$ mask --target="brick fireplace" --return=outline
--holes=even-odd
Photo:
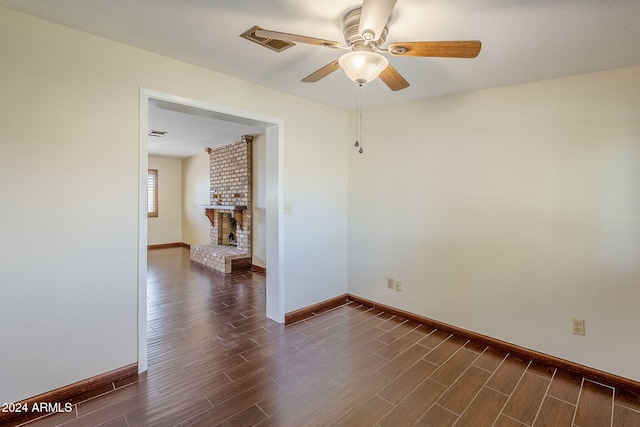
[[[211,224],[210,233],[210,244],[191,246],[190,255],[191,260],[223,273],[229,273],[240,270],[251,268],[252,263],[251,246],[251,236],[252,220],[251,216],[252,178],[252,173],[251,145],[253,140],[252,136],[243,136],[239,141],[222,146],[208,149],[210,164],[210,204],[202,207]]]

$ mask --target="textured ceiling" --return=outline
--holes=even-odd
[[[204,153],[204,147],[214,147],[238,141],[242,135],[255,135],[263,133],[265,129],[262,123],[184,105],[153,99],[149,99],[148,120],[149,130],[168,132],[161,137],[148,136],[148,151],[151,155],[174,158],[183,158]]]
[[[640,65],[640,0],[398,0],[390,20],[387,42],[478,39],[483,43],[480,55],[474,59],[432,58],[390,58],[390,63],[411,83],[409,88],[393,93],[379,79],[363,87],[362,102],[364,107],[404,102],[430,97],[635,65]],[[299,44],[278,53],[238,37],[254,24],[269,29],[343,42],[342,20],[347,12],[362,4],[355,0],[16,0],[0,0],[0,5],[94,34],[346,110],[355,108],[356,86],[340,70],[315,83],[302,83],[300,79],[337,58],[343,52],[311,45]]]

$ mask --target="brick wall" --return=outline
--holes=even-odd
[[[215,148],[210,150],[210,177],[211,199],[212,205],[217,199],[221,205],[240,205],[249,206],[251,194],[251,137],[244,137],[241,141]]]
[[[210,159],[210,176],[211,204],[239,206],[246,206],[246,210],[242,211],[242,227],[239,223],[236,229],[237,249],[251,253],[251,198],[252,190],[251,185],[252,181],[251,168],[252,163],[251,154],[252,137],[246,136],[239,141],[211,149],[209,153]],[[211,228],[211,244],[223,244],[223,235],[228,232],[223,230],[222,211],[216,215],[215,223]]]

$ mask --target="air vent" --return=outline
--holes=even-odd
[[[295,43],[279,40],[259,37],[255,35],[255,30],[264,29],[258,26],[254,26],[240,35],[240,37],[244,38],[253,42],[261,45],[277,52],[280,52],[290,47],[295,45]]]
[[[167,133],[166,131],[150,130],[148,133],[149,136],[158,137],[162,137]]]

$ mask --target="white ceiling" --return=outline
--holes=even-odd
[[[379,79],[363,87],[362,102],[364,107],[405,102],[424,98],[635,65],[640,65],[640,0],[398,0],[390,20],[387,42],[479,39],[483,44],[479,56],[474,59],[440,58],[390,58],[390,62],[412,85],[406,89],[392,93]],[[362,4],[356,0],[8,0],[0,0],[0,5],[104,37],[204,67],[299,96],[347,110],[355,108],[356,86],[340,70],[315,83],[302,83],[300,79],[337,58],[343,52],[301,43],[278,54],[238,36],[254,25],[273,30],[305,35],[343,42],[342,21],[346,13]],[[158,120],[171,112],[185,120],[203,121],[201,115],[191,119],[180,116],[188,113],[158,108]]]
[[[202,109],[155,99],[149,99],[148,120],[149,130],[168,132],[162,137],[148,136],[148,151],[150,155],[180,159],[203,153],[206,147],[214,147],[238,141],[241,135],[255,135],[263,133],[265,128],[263,123]]]

